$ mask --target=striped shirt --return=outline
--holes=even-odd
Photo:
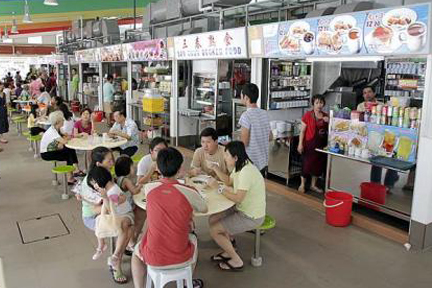
[[[239,125],[244,128],[248,129],[250,136],[249,143],[246,147],[246,151],[249,157],[259,170],[261,170],[268,166],[269,154],[269,140],[270,130],[271,130],[268,116],[267,111],[259,108],[248,108],[246,112],[243,113],[239,121]]]
[[[125,144],[119,147],[122,149],[125,149],[129,147],[132,147],[137,146],[138,148],[139,142],[139,132],[136,122],[129,118],[126,118],[124,126],[116,122],[112,127],[109,132],[118,131],[119,131],[128,135],[128,136],[132,138]]]

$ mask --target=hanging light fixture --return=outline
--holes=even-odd
[[[28,0],[25,0],[24,12],[23,23],[33,23],[33,21],[31,20],[29,8],[27,1]]]
[[[57,0],[44,0],[44,5],[53,6],[58,6],[58,4]]]
[[[18,34],[17,20],[16,20],[15,16],[15,12],[12,12],[13,16],[11,31],[11,34]]]
[[[5,40],[9,39],[7,27],[5,25],[4,29],[4,33],[3,40]]]

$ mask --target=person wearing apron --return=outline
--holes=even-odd
[[[315,95],[312,99],[313,110],[306,112],[302,119],[302,127],[298,147],[298,151],[302,156],[302,169],[301,184],[298,190],[304,194],[305,190],[306,178],[311,176],[312,178],[310,189],[312,192],[323,193],[321,189],[316,186],[317,179],[324,173],[326,164],[326,155],[315,150],[324,148],[327,144],[328,128],[328,124],[329,120],[328,115],[324,112],[322,110],[325,105],[325,99],[320,95]]]

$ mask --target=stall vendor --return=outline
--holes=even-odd
[[[376,100],[376,93],[374,87],[370,86],[368,86],[363,89],[363,94],[364,102],[360,103],[357,107],[357,111],[364,112],[365,112],[368,105],[378,105],[378,104],[382,105],[384,104]]]

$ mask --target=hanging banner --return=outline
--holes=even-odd
[[[129,61],[159,61],[168,59],[167,44],[165,39],[156,39],[154,40],[142,41],[131,43],[123,44],[123,56],[124,60]]]
[[[101,60],[103,62],[107,62],[124,61],[122,50],[122,44],[117,44],[119,45],[115,45],[103,47],[100,48]]]
[[[191,35],[176,37],[174,39],[174,43],[176,59],[181,60],[206,59],[232,59],[247,58],[247,45],[246,28],[237,28],[235,29],[231,29]]]
[[[430,54],[430,26],[429,22],[430,14],[430,4],[420,4],[396,8],[390,8],[314,18],[283,22],[261,26],[264,41],[263,45],[264,49],[263,53],[255,49],[256,53],[252,53],[253,56],[262,56],[271,58],[321,56],[356,55],[391,55]],[[258,41],[252,37],[249,44],[251,51],[254,46],[260,47]],[[254,28],[253,34],[258,34],[259,28]]]

